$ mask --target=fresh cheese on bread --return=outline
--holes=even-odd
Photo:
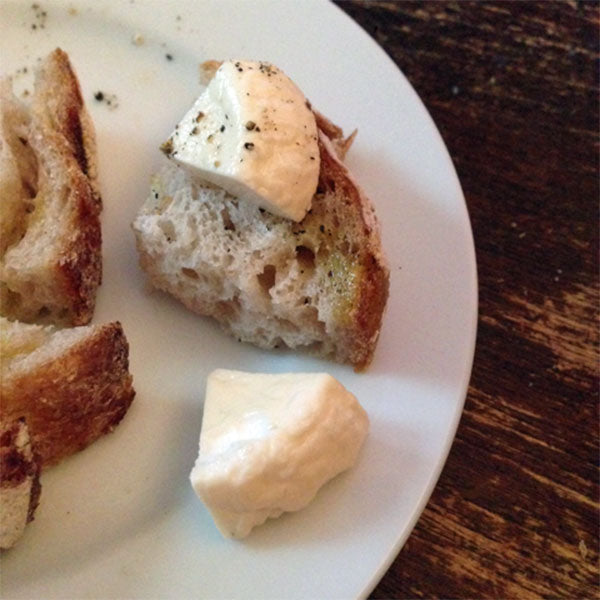
[[[135,395],[128,367],[128,343],[119,322],[62,329],[47,326],[19,323],[0,318],[0,388],[1,408],[0,417],[3,423],[25,417],[33,444],[45,468],[84,448],[103,435],[112,431],[125,415]]]
[[[41,461],[39,456],[34,452],[25,418],[20,418],[0,424],[0,549],[7,549],[13,546],[22,535],[27,524],[32,521],[39,501],[41,490],[39,479],[41,468]]]
[[[88,324],[94,311],[96,292],[101,280],[101,240],[100,217],[101,203],[97,182],[97,165],[94,130],[83,101],[77,78],[66,54],[59,48],[48,55],[36,69],[33,95],[26,102],[13,95],[11,78],[2,79],[0,87],[0,315],[28,322],[44,321],[69,325]]]
[[[193,311],[216,318],[225,330],[240,340],[265,348],[287,347],[307,350],[317,355],[353,365],[358,370],[364,369],[372,360],[388,295],[389,274],[382,248],[378,224],[373,206],[341,160],[354,137],[344,138],[342,130],[313,110],[318,133],[319,171],[317,184],[307,214],[298,222],[272,213],[256,202],[232,195],[223,189],[198,178],[198,172],[169,161],[153,179],[151,192],[133,223],[141,265],[154,286],[173,295]]]
[[[214,72],[212,61],[206,68],[214,73],[206,89],[191,107],[162,148],[168,156],[200,178],[221,187],[233,195],[253,202],[272,213],[298,221],[305,216],[317,185],[319,170],[319,157],[316,120],[308,102],[300,90],[282,70],[266,62],[242,60],[223,61]]]
[[[235,146],[231,151],[236,160],[244,160],[255,151],[288,153],[286,145],[277,140],[291,140],[293,146],[302,143],[296,128],[285,119],[273,120],[283,98],[296,103],[286,86],[278,84],[279,71],[274,67],[245,61],[209,62],[202,65],[209,92],[215,84],[212,101],[204,100],[190,110],[167,143],[166,153],[171,159],[153,179],[151,192],[133,223],[141,265],[154,286],[172,294],[193,311],[216,318],[227,331],[240,340],[265,348],[287,347],[305,349],[317,355],[353,365],[358,370],[364,369],[372,360],[388,295],[389,273],[383,253],[374,207],[342,162],[355,134],[345,139],[341,129],[303,103],[302,120],[309,111],[315,127],[317,157],[311,148],[306,162],[320,165],[312,194],[302,219],[287,218],[242,188],[235,188],[242,172],[227,175],[236,185],[225,185],[213,175],[221,166],[220,162],[205,178],[206,156],[192,156],[189,144],[196,134],[188,121],[206,119],[217,129],[228,119],[251,116],[249,130],[221,143]],[[274,138],[255,136],[255,143],[247,141],[257,130],[280,128]],[[263,167],[265,182],[271,182],[267,163],[254,173],[258,177]],[[218,143],[216,131],[211,140],[202,129],[206,144]],[[253,94],[258,96],[257,108],[248,103]],[[252,65],[260,67],[251,77],[246,73]],[[282,95],[276,103],[272,99],[280,86]],[[227,66],[227,77],[218,75]],[[183,152],[183,161],[178,158],[177,151]]]

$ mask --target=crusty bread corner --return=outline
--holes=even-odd
[[[346,238],[355,241],[361,240],[360,247],[348,248],[349,252],[341,253],[351,260],[354,271],[352,275],[347,272],[331,275],[340,279],[346,276],[353,276],[359,280],[351,302],[346,305],[345,313],[337,330],[340,337],[339,344],[350,348],[350,359],[343,362],[350,362],[358,372],[366,369],[372,360],[380,333],[383,317],[389,294],[389,269],[381,242],[379,222],[373,204],[340,159],[340,154],[344,156],[354,137],[355,132],[351,137],[339,142],[337,151],[329,137],[320,129],[319,134],[319,144],[321,152],[321,169],[318,189],[335,196],[347,206],[339,212],[338,220],[342,220],[345,214],[352,214],[354,222],[342,224],[350,230]]]
[[[27,425],[24,417],[13,421],[0,423],[0,549],[7,549],[13,546],[22,535],[27,524],[33,520],[35,511],[38,505],[41,492],[40,478],[41,464],[41,459],[32,446]]]
[[[36,69],[34,89],[30,102],[25,103],[14,96],[9,78],[0,83],[0,209],[2,241],[0,245],[0,315],[27,322],[43,321],[68,325],[81,325],[89,322],[94,312],[96,292],[101,280],[101,230],[100,221],[101,201],[98,189],[96,147],[93,125],[85,108],[76,76],[65,53],[59,48],[46,57]]]
[[[324,131],[319,131],[321,163],[319,185],[308,214],[298,223],[275,216],[251,204],[229,196],[223,191],[194,181],[184,170],[169,162],[154,178],[151,193],[133,223],[141,265],[154,286],[173,295],[195,312],[215,318],[225,330],[238,339],[265,348],[287,347],[301,349],[364,370],[373,358],[388,294],[389,272],[382,250],[378,224],[372,205],[341,161],[337,149]],[[337,127],[333,135],[338,142],[344,139]]]
[[[317,127],[321,134],[322,139],[328,140],[336,155],[339,160],[343,161],[355,138],[358,132],[356,128],[348,137],[344,136],[343,130],[332,122],[318,111],[313,108],[313,113],[315,116]]]
[[[39,119],[45,121],[48,128],[54,130],[62,136],[68,145],[70,155],[75,158],[82,173],[86,175],[93,189],[96,202],[101,203],[101,199],[98,186],[98,172],[96,138],[94,126],[83,99],[79,82],[67,53],[58,48],[47,56],[36,72],[35,90],[32,100],[32,109]]]
[[[128,344],[121,325],[117,322],[58,330],[50,326],[31,325],[0,319],[1,348],[0,387],[1,419],[5,422],[25,417],[33,443],[45,468],[86,447],[101,436],[113,430],[125,415],[135,395],[128,367]]]

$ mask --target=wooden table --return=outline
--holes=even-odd
[[[480,309],[476,355],[466,406],[451,454],[428,506],[399,556],[373,592],[372,598],[599,598],[598,343],[598,164],[598,52],[599,4],[595,2],[556,1],[522,2],[415,2],[343,1],[337,4],[365,28],[394,60],[416,89],[441,131],[461,180],[473,227],[479,272]]]

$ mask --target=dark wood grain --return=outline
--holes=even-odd
[[[599,538],[598,287],[599,213],[598,90],[600,10],[598,2],[383,2],[345,1],[337,4],[369,32],[395,61],[417,90],[442,133],[458,172],[466,198],[474,232],[480,285],[480,312],[476,354],[470,388],[456,440],[436,490],[404,549],[371,595],[375,598],[599,598]]]

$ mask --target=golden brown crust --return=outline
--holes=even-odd
[[[56,48],[45,60],[37,75],[34,108],[40,120],[44,120],[48,126],[62,138],[48,134],[48,143],[53,143],[64,158],[64,168],[69,180],[69,197],[67,201],[71,208],[69,229],[72,233],[63,240],[55,266],[57,279],[62,282],[62,293],[69,308],[71,325],[81,325],[89,323],[94,313],[96,291],[101,282],[101,230],[99,217],[101,199],[97,186],[95,131],[92,122],[85,108],[78,80],[67,55],[62,49]],[[69,159],[69,154],[75,159],[77,167]]]
[[[57,48],[46,57],[36,75],[33,109],[39,119],[44,119],[50,128],[59,133],[67,142],[70,154],[74,157],[82,173],[86,175],[93,189],[96,202],[101,203],[97,182],[97,154],[94,127],[83,100],[79,82],[67,55],[62,49]]]
[[[358,372],[367,368],[373,357],[389,292],[389,272],[382,249],[378,222],[371,202],[351,176],[349,172],[337,156],[327,135],[321,130],[319,140],[321,163],[319,186],[320,193],[328,192],[330,198],[335,197],[337,206],[330,205],[329,209],[334,211],[342,229],[347,231],[347,240],[353,242],[354,248],[352,260],[356,266],[354,271],[358,280],[354,288],[356,292],[337,333],[342,341],[340,345],[348,355],[347,361],[351,363]]]
[[[63,240],[55,265],[57,280],[61,281],[62,293],[65,303],[69,308],[71,325],[83,325],[90,322],[94,312],[97,287],[101,284],[102,273],[101,254],[101,230],[97,203],[89,183],[77,171],[72,170],[70,177],[71,182],[68,202],[71,207],[71,226],[69,227],[71,234]]]
[[[24,417],[0,424],[0,548],[6,549],[14,545],[23,532],[25,525],[33,520],[35,511],[39,503],[41,492],[40,476],[41,470],[41,458],[31,443],[28,428]]]
[[[2,421],[26,417],[33,443],[41,457],[44,468],[84,448],[101,436],[113,430],[127,412],[135,394],[132,385],[132,378],[128,371],[128,344],[119,322],[97,327],[92,335],[75,344],[71,348],[31,370],[20,373],[7,373],[1,383]]]
[[[36,72],[35,86],[27,130],[18,134],[28,150],[35,156],[36,188],[32,196],[23,197],[23,204],[29,206],[19,239],[8,248],[0,264],[3,288],[1,314],[27,322],[35,322],[44,314],[47,322],[69,325],[83,325],[89,323],[93,315],[97,290],[102,279],[100,201],[96,178],[96,150],[93,126],[84,105],[78,81],[67,56],[61,49],[55,49],[40,65]]]
[[[344,137],[343,130],[332,122],[318,111],[313,108],[313,113],[319,130],[326,135],[331,142],[339,159],[343,160],[346,154],[350,148],[357,134],[358,130],[356,128],[348,137]]]
[[[223,61],[211,60],[207,60],[200,64],[199,72],[200,76],[200,81],[203,85],[207,85],[214,76],[216,72],[219,68]]]
[[[0,424],[0,489],[16,487],[28,479],[32,479],[27,522],[31,521],[36,508],[38,504],[41,491],[41,486],[39,482],[39,476],[41,469],[41,458],[31,444],[25,418],[19,418],[12,421]],[[22,447],[19,438],[24,435],[27,439],[27,443]]]

